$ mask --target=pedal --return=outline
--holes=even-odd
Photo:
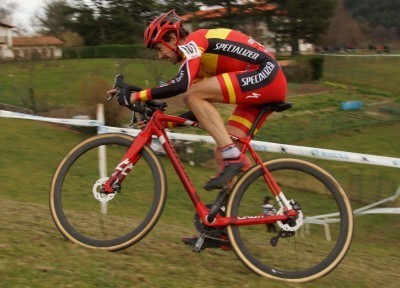
[[[200,253],[206,237],[205,236],[204,234],[203,234],[199,236],[194,246],[192,251],[195,252]]]

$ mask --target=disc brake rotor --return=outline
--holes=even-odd
[[[117,192],[106,193],[102,192],[103,185],[106,183],[109,178],[108,177],[105,177],[98,179],[94,185],[92,190],[93,192],[94,198],[101,202],[107,202],[111,200],[115,197],[116,193]]]
[[[295,231],[299,229],[302,226],[303,222],[303,214],[301,210],[298,210],[297,212],[298,214],[296,219],[292,219],[284,221],[285,223],[281,222],[283,221],[278,221],[276,222],[277,224],[282,230],[287,231]],[[284,209],[282,208],[280,208],[277,213],[277,215],[284,215]]]

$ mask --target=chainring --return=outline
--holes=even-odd
[[[213,227],[205,225],[203,223],[198,213],[195,213],[194,218],[194,224],[196,228],[200,233],[210,237],[218,237],[222,234],[226,234],[226,228],[222,227]],[[219,208],[218,215],[225,216],[225,212],[223,208]],[[213,204],[207,204],[206,207],[210,209],[211,209],[212,205]]]

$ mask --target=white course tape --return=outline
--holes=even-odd
[[[251,144],[256,151],[260,151],[278,153],[283,153],[300,156],[322,159],[367,164],[400,168],[400,158],[396,158],[356,153],[334,150],[308,147],[282,144],[269,142],[265,142],[253,140]],[[186,134],[180,133],[167,133],[169,138],[175,140],[181,140],[203,142],[215,144],[214,140],[211,136]],[[125,133],[134,136],[135,136],[141,131],[136,129],[123,129],[114,127],[104,126],[99,128],[100,133],[115,132]]]
[[[30,120],[42,121],[47,122],[63,124],[68,125],[79,126],[96,127],[100,125],[100,122],[96,120],[73,119],[53,118],[40,116],[21,113],[8,111],[4,110],[0,110],[0,117],[9,118],[16,118]]]
[[[315,53],[315,55],[324,56],[341,57],[379,57],[400,57],[400,54],[341,54],[323,53]]]
[[[400,168],[400,158],[396,158],[373,155],[326,149],[291,145],[268,142],[265,142],[253,140],[251,144],[256,151],[279,153],[322,159],[366,164]],[[0,110],[0,117],[25,119],[50,122],[68,125],[98,127],[98,133],[122,133],[135,136],[141,131],[137,129],[125,128],[120,128],[108,126],[103,126],[98,120],[70,119],[62,119],[45,117]],[[177,133],[171,133],[167,133],[169,138],[175,140],[180,140],[211,143],[216,144],[212,136]]]

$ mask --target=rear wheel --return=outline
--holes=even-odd
[[[230,226],[227,229],[230,241],[235,252],[245,265],[258,274],[269,278],[294,282],[306,282],[323,276],[332,271],[344,257],[349,248],[351,242],[353,229],[353,216],[350,204],[346,195],[336,180],[324,170],[317,166],[305,161],[287,158],[274,160],[264,163],[288,200],[292,199],[301,206],[301,212],[303,219],[299,219],[294,223],[279,223],[268,225]],[[227,208],[227,216],[236,217],[262,215],[266,196],[270,196],[272,205],[276,204],[274,199],[263,177],[262,168],[254,166],[241,177],[233,188]],[[276,210],[272,209],[269,213],[283,213],[277,204]]]
[[[111,174],[119,163],[133,141],[132,137],[121,134],[103,134],[92,137],[73,148],[64,158],[59,165],[53,177],[50,189],[50,206],[52,216],[57,227],[63,236],[74,242],[87,247],[115,251],[123,249],[138,242],[153,228],[160,216],[165,203],[166,195],[166,187],[165,172],[157,155],[147,145],[142,149],[140,158],[123,182],[120,192],[106,195],[100,192],[101,186],[108,179],[107,175]]]

